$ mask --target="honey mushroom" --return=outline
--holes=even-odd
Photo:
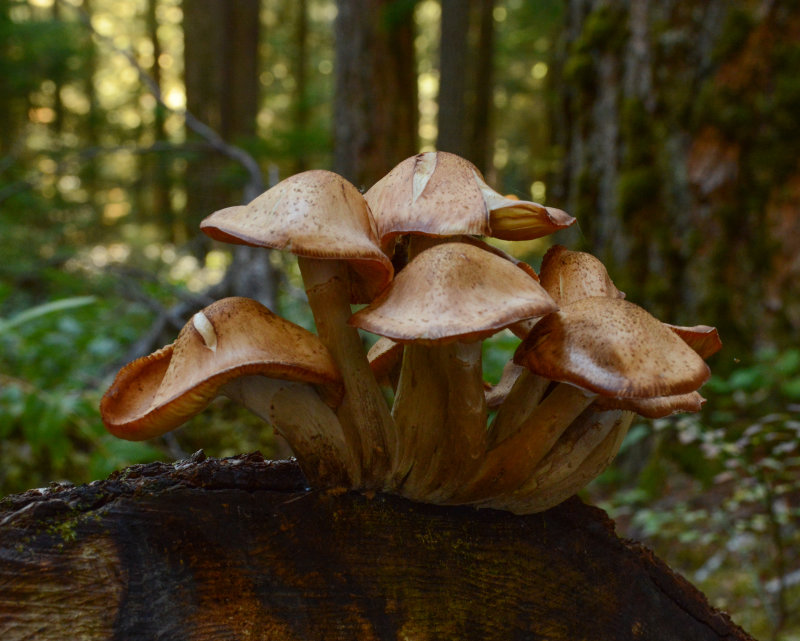
[[[307,477],[313,484],[350,486],[361,474],[357,463],[347,445],[340,425],[333,410],[341,400],[343,389],[340,375],[328,351],[314,334],[272,313],[255,300],[234,297],[220,300],[194,315],[181,331],[174,342],[123,367],[101,400],[100,412],[107,429],[114,435],[127,440],[146,440],[170,431],[205,409],[214,398],[223,395],[234,399],[275,427],[287,440]]]
[[[390,281],[394,272],[391,263],[378,244],[373,220],[365,200],[353,185],[332,171],[312,170],[286,178],[247,205],[227,208],[210,215],[201,224],[201,229],[215,240],[290,251],[296,255],[319,337],[329,350],[341,373],[346,393],[338,413],[348,443],[361,462],[362,476],[360,484],[366,487],[380,487],[394,449],[395,430],[387,405],[371,371],[357,331],[346,323],[351,315],[351,303],[370,302]]]

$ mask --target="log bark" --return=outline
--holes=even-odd
[[[9,641],[25,639],[359,639],[600,639],[697,640],[750,638],[724,614],[711,608],[702,594],[641,545],[615,537],[613,522],[600,510],[573,499],[544,513],[521,517],[499,511],[417,504],[394,496],[310,490],[295,463],[265,461],[258,453],[226,459],[207,459],[201,454],[172,465],[160,463],[132,466],[101,481],[78,487],[55,486],[5,498],[0,504],[0,638]]]

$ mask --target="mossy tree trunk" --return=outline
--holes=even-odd
[[[559,142],[566,151],[564,179],[554,193],[579,220],[585,248],[600,256],[628,296],[664,318],[690,323],[703,322],[718,325],[728,347],[749,348],[775,338],[795,335],[800,328],[800,171],[795,151],[800,143],[797,115],[800,111],[800,7],[796,3],[711,0],[680,2],[572,0],[567,5],[564,45],[552,77],[561,99],[555,111]]]
[[[492,510],[424,505],[391,496],[308,490],[296,464],[266,461],[258,455],[219,460],[197,456],[170,466],[157,463],[130,468],[87,486],[35,490],[0,501],[0,636],[4,641],[66,639],[294,640],[439,639],[657,640],[742,640],[750,638],[723,614],[711,608],[700,593],[640,545],[618,539],[605,513],[573,499],[545,513],[522,517]]]

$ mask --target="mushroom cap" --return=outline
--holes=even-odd
[[[611,298],[622,298],[626,296],[616,288],[602,262],[594,256],[585,252],[571,251],[560,245],[554,245],[545,253],[540,270],[540,282],[559,306],[567,305],[582,298],[597,296],[603,296]]]
[[[488,187],[476,167],[467,160],[449,152],[427,152],[408,158],[400,163],[366,192],[365,197],[372,210],[381,244],[384,249],[390,247],[394,238],[399,234],[415,233],[433,236],[482,235],[515,240],[538,238],[572,224],[575,219],[564,212],[531,202],[507,198]]]
[[[666,417],[676,413],[691,412],[699,412],[706,400],[697,391],[684,394],[636,399],[626,399],[599,397],[594,406],[601,410],[618,409],[631,411],[643,417],[653,419]]]
[[[593,296],[604,296],[614,298],[624,298],[625,294],[619,291],[612,282],[605,267],[599,259],[585,252],[570,251],[560,245],[553,245],[544,255],[540,271],[539,279],[542,285],[560,307],[580,299]],[[518,337],[524,339],[539,319],[523,320],[509,328]]]
[[[323,170],[311,170],[294,175],[282,181],[262,194],[247,205],[230,207],[215,212],[203,220],[200,227],[208,236],[220,241],[290,251],[296,255],[311,258],[345,260],[356,275],[352,297],[354,302],[362,302],[370,300],[385,287],[392,278],[393,270],[390,260],[380,249],[377,238],[375,224],[366,201],[356,187],[337,174]]]
[[[558,308],[543,288],[525,271],[502,257],[469,244],[454,242],[436,245],[421,252],[398,274],[386,290],[374,301],[351,317],[350,324],[399,342],[445,343],[457,340],[468,342],[484,338],[523,318],[547,314]]]
[[[602,297],[590,297],[576,301],[545,317],[536,324],[517,350],[514,357],[515,362],[526,366],[535,373],[550,379],[570,383],[604,396],[623,398],[644,398],[670,396],[689,393],[696,390],[709,378],[710,372],[703,359],[675,333],[643,309],[625,300]]]
[[[700,325],[688,327],[664,324],[679,336],[694,350],[704,359],[709,357],[719,351],[722,347],[722,343],[716,328],[705,325]]]
[[[402,359],[404,345],[385,337],[380,337],[369,350],[367,354],[367,358],[372,372],[379,383],[383,384],[387,381],[392,370],[399,365]]]
[[[100,402],[101,417],[111,433],[127,440],[142,440],[162,434],[178,426],[205,408],[225,383],[240,376],[255,375],[320,385],[323,397],[331,406],[339,403],[343,392],[339,373],[328,351],[314,334],[276,315],[255,300],[235,297],[220,300],[198,313],[183,327],[175,342],[124,366]]]

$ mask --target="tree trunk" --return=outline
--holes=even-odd
[[[467,81],[471,57],[469,53],[470,2],[462,0],[442,0],[441,17],[440,62],[437,127],[438,125],[437,146],[439,150],[466,156],[467,148]]]
[[[219,134],[227,143],[240,144],[242,139],[254,136],[258,104],[258,57],[260,6],[259,0],[240,0],[234,3],[223,0],[184,0],[184,53],[187,108],[192,114]],[[230,160],[210,151],[191,163],[187,175],[187,205],[189,233],[196,238],[199,221],[216,210],[241,202],[249,202],[262,192],[263,183],[253,184],[252,178],[240,189],[232,189],[225,178]],[[233,261],[222,287],[224,295],[245,296],[256,299],[276,311],[278,276],[270,262],[268,250],[237,245],[233,250]]]
[[[494,95],[494,16],[494,0],[478,0],[477,5],[479,33],[475,64],[474,101],[474,111],[470,133],[467,156],[485,175],[493,165],[490,141],[491,127],[491,118]]]
[[[413,34],[413,3],[405,0],[339,0],[335,30],[334,170],[360,188],[370,187],[400,161],[417,152],[417,104],[416,73]]]
[[[571,0],[568,5],[561,74],[553,73],[562,101],[556,113],[561,115],[559,144],[566,150],[564,179],[555,194],[579,220],[585,247],[602,259],[627,295],[663,318],[685,323],[707,322],[718,326],[727,346],[739,351],[800,332],[800,176],[795,150],[800,142],[796,119],[800,104],[795,62],[800,58],[800,8],[795,3],[710,0],[680,2]]]
[[[493,104],[494,0],[443,0],[442,6],[437,127],[438,125],[437,148],[463,156],[471,161],[485,174],[492,166],[489,141],[491,108]]]
[[[80,487],[55,486],[10,497],[0,503],[0,636],[4,641],[64,639],[277,639],[423,639],[674,640],[750,639],[727,616],[711,608],[702,595],[641,545],[616,538],[613,524],[603,512],[574,499],[546,512],[526,517],[490,510],[417,504],[394,496],[309,490],[294,463],[265,461],[257,454],[219,460],[198,455],[173,465],[156,463],[128,468],[103,481]]]

